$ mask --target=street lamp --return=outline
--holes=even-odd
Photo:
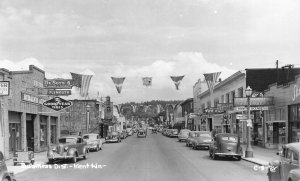
[[[88,104],[89,105],[85,105],[87,106],[85,107],[87,112],[86,113],[86,133],[89,133],[89,129],[90,115],[90,110],[91,106]]]
[[[252,123],[250,115],[250,98],[252,94],[252,89],[248,86],[245,91],[247,99],[248,118],[247,123],[247,146],[245,152],[245,157],[248,158],[252,158],[253,156],[253,149],[252,149],[250,140],[251,136],[251,123]]]

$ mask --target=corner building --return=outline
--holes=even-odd
[[[0,145],[0,149],[4,154],[6,158],[11,158],[15,150],[32,150],[35,152],[46,151],[51,144],[56,144],[60,133],[59,120],[59,113],[41,105],[52,97],[40,94],[43,87],[43,82],[45,78],[45,72],[31,64],[28,71],[11,71],[4,69],[0,69],[0,79],[6,81],[10,81],[10,94],[7,96],[2,96],[0,99],[1,103],[0,122],[1,120],[0,138],[1,142]]]

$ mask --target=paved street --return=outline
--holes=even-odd
[[[86,166],[87,164],[97,166],[99,168],[74,168],[74,164],[67,164],[68,168],[54,168],[57,164],[45,166],[52,166],[52,168],[40,168],[30,169],[22,173],[16,175],[18,181],[53,180],[62,180],[66,181],[81,180],[93,181],[103,180],[116,181],[120,180],[141,181],[146,181],[159,180],[163,181],[204,180],[211,181],[232,180],[244,180],[267,181],[266,173],[259,171],[254,171],[254,164],[244,161],[226,160],[224,159],[215,161],[210,159],[207,150],[194,150],[185,146],[185,143],[180,143],[174,138],[165,137],[159,134],[148,134],[148,138],[138,138],[134,135],[124,140],[120,143],[116,143],[105,144],[103,151],[89,153],[87,160],[79,160],[76,165]]]

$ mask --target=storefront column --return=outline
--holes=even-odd
[[[47,146],[50,146],[51,144],[51,139],[50,141],[51,137],[51,117],[49,116],[47,116]]]
[[[60,116],[60,114],[56,119],[56,142],[57,144],[60,137],[60,118],[61,120]]]
[[[21,114],[21,149],[26,149],[27,147],[27,141],[26,126],[26,114],[27,113],[23,112]]]
[[[39,152],[41,151],[40,148],[40,115],[36,115],[34,119],[34,150],[35,152]]]

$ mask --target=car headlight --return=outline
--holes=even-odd
[[[67,151],[68,149],[68,147],[65,147],[64,150]]]

